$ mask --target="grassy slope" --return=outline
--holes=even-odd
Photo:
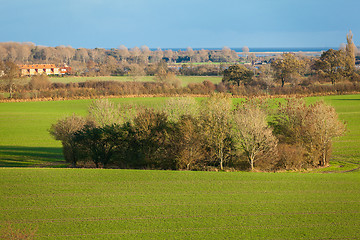
[[[9,168],[1,170],[0,187],[0,225],[9,221],[16,227],[36,227],[38,239],[242,239],[357,239],[360,234],[360,187],[360,174],[356,173],[339,174],[269,173],[254,173],[238,172],[234,173],[163,171],[151,171],[88,169],[26,169]]]

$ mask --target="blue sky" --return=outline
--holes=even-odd
[[[186,47],[190,46],[194,48],[213,48],[226,46],[233,47],[247,46],[252,47],[338,47],[340,43],[345,42],[346,33],[351,29],[354,35],[354,43],[360,46],[360,21],[357,17],[360,10],[360,0],[232,0],[114,0],[64,0],[60,1],[44,0],[0,0],[1,11],[0,18],[0,42],[14,41],[19,42],[32,42],[38,45],[52,46],[67,45],[77,48],[81,47],[92,48],[98,47],[113,48],[123,45],[130,47],[146,45],[152,48]]]

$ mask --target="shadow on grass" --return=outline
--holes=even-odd
[[[34,147],[12,146],[0,146],[0,167],[63,167],[67,165],[64,160],[61,147]]]

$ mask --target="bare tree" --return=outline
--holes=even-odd
[[[106,125],[109,125],[117,123],[122,123],[123,118],[119,110],[120,110],[115,104],[107,99],[97,99],[90,104],[88,110],[90,120],[91,119],[98,125],[102,127]]]
[[[257,77],[260,83],[264,84],[266,87],[273,86],[275,82],[274,73],[273,68],[272,70],[271,65],[267,64],[259,67],[259,73]]]
[[[133,81],[137,81],[140,77],[145,75],[144,67],[138,64],[134,63],[129,66],[130,70],[128,73],[129,75],[133,80]]]
[[[201,143],[202,139],[201,138],[201,129],[200,129],[196,118],[195,118],[190,115],[182,115],[177,123],[177,127],[178,131],[174,136],[174,140],[173,147],[176,152],[175,156],[177,160],[179,169],[185,169],[190,170],[192,166],[202,163],[205,157],[205,153]]]
[[[304,127],[306,130],[304,134],[308,142],[308,146],[314,147],[318,150],[320,154],[319,159],[319,165],[324,166],[328,165],[331,151],[332,139],[343,135],[345,131],[345,126],[343,122],[338,120],[338,116],[335,110],[332,106],[327,105],[323,102],[316,102],[308,107],[307,115],[306,120],[304,123]]]
[[[144,46],[141,46],[141,51],[142,55],[141,60],[142,58],[142,62],[147,63],[148,63],[149,57],[151,53],[151,50],[146,45],[142,45]]]
[[[187,47],[186,54],[188,56],[190,60],[191,63],[193,59],[192,59],[195,53],[194,52],[192,48],[191,47]]]
[[[127,47],[123,45],[122,45],[120,46],[119,47],[119,53],[120,57],[122,62],[123,60],[123,62],[127,60],[127,59],[130,55],[130,54]]]
[[[170,49],[166,50],[164,52],[164,57],[169,59],[167,60],[171,63],[173,59],[174,55],[174,52]]]
[[[89,59],[89,55],[87,49],[83,48],[78,48],[80,49],[77,49],[75,54],[75,58],[83,63],[86,63]]]
[[[162,52],[161,48],[158,48],[155,52],[154,50],[153,57],[154,61],[152,62],[160,62],[162,59],[164,55],[163,50]]]
[[[16,85],[20,78],[20,69],[14,62],[8,61],[0,65],[0,67],[3,69],[0,69],[1,74],[0,78],[1,82],[1,84],[3,84],[8,92],[9,92],[10,98],[12,98],[14,89]]]
[[[246,46],[245,45],[242,49],[242,50],[244,57],[248,57],[247,56],[249,52],[249,48]]]
[[[176,98],[170,98],[166,103],[164,109],[168,116],[168,119],[173,122],[176,122],[180,120],[181,116],[185,115],[193,117],[193,118],[197,118],[199,113],[199,105],[194,98],[190,97],[180,97]]]
[[[207,50],[201,49],[199,52],[200,61],[203,62],[207,62],[209,59],[209,55]]]
[[[253,104],[243,104],[234,114],[234,120],[233,135],[239,149],[243,151],[248,159],[252,170],[254,170],[254,165],[259,155],[269,152],[273,151],[276,147],[277,143],[277,139],[272,133],[272,129],[268,126],[266,113],[257,106]]]
[[[223,170],[225,164],[229,157],[229,150],[230,152],[229,144],[231,136],[230,130],[231,128],[231,115],[230,111],[232,107],[231,101],[232,100],[225,95],[221,94],[215,94],[201,103],[200,118],[200,122],[203,140],[203,142],[207,148],[211,150],[211,157],[220,165],[220,169]]]
[[[293,145],[299,145],[306,150],[306,156],[305,163],[311,166],[327,166],[331,150],[331,142],[334,137],[341,136],[345,130],[345,126],[343,122],[339,120],[334,108],[323,103],[324,102],[319,102],[309,105],[307,105],[303,99],[287,99],[286,103],[281,105],[278,109],[278,113],[273,116],[272,124],[280,142]]]
[[[162,83],[168,83],[172,84],[176,82],[177,80],[175,75],[176,74],[169,70],[169,69],[166,62],[164,61],[160,61],[160,63],[159,63],[155,73],[155,80]],[[181,85],[181,82],[180,83]]]
[[[141,50],[137,47],[135,47],[130,50],[131,57],[132,57],[134,62],[137,63],[139,63],[139,58],[141,54]]]

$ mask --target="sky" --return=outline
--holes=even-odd
[[[37,45],[52,46],[66,45],[76,48],[116,48],[122,45],[130,48],[145,45],[151,48],[184,48],[188,47],[199,48],[219,48],[226,46],[233,48],[246,46],[250,47],[338,47],[342,43],[346,42],[346,34],[351,30],[354,35],[354,41],[356,45],[360,45],[360,21],[357,17],[360,11],[360,0],[215,0],[63,0],[59,1],[47,0],[0,0],[0,42],[32,42]]]

